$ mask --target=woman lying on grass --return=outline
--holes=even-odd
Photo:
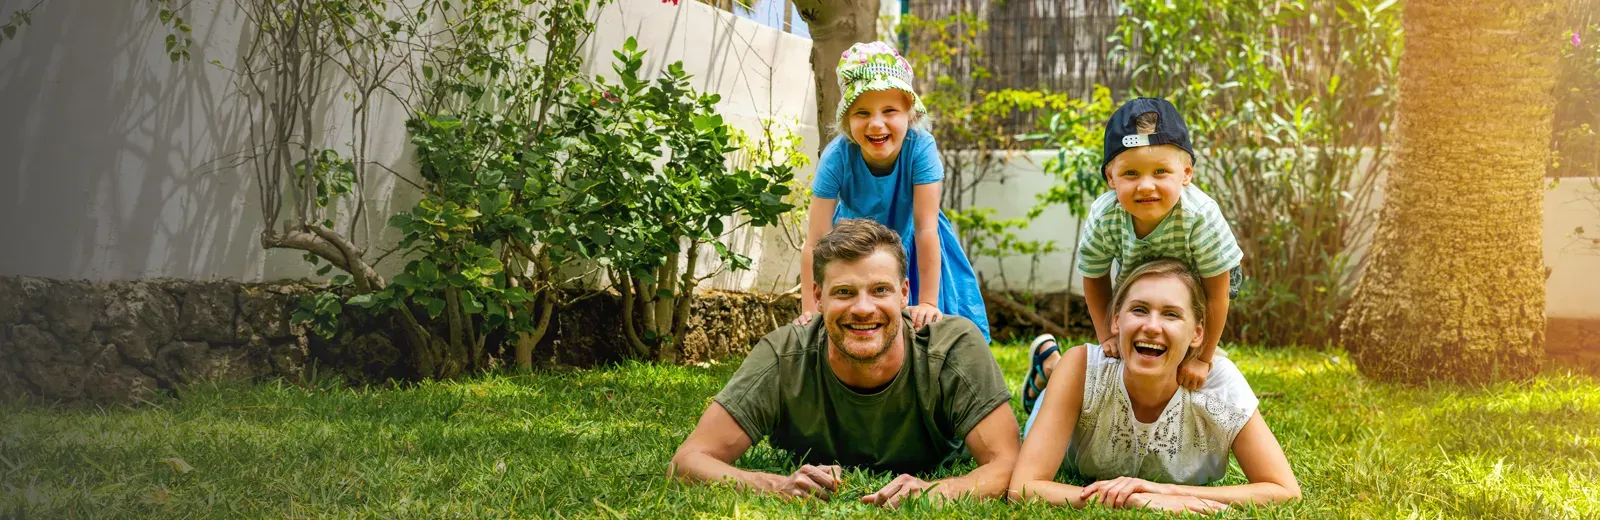
[[[1218,356],[1204,388],[1192,392],[1177,385],[1177,372],[1182,363],[1199,350],[1206,306],[1200,278],[1179,260],[1161,259],[1138,266],[1114,293],[1112,328],[1123,358],[1106,358],[1099,347],[1081,346],[1068,350],[1042,372],[1049,381],[1023,432],[1024,441],[1009,487],[1011,500],[1041,498],[1052,503],[1082,507],[1094,500],[1111,507],[1145,507],[1177,512],[1212,513],[1233,504],[1267,504],[1300,498],[1299,487],[1282,449],[1257,410],[1258,401],[1236,366]],[[1206,487],[1226,475],[1230,450],[1238,460],[1250,484]],[[1098,480],[1085,488],[1052,481],[1064,461],[1080,474]],[[1054,339],[1045,335],[1035,342],[1035,349],[1050,347]]]

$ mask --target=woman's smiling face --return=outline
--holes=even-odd
[[[1174,276],[1151,276],[1130,281],[1126,297],[1113,318],[1112,330],[1118,337],[1120,350],[1129,372],[1175,379],[1179,367],[1191,350],[1199,347],[1202,340],[1201,327],[1191,306],[1193,299],[1187,286]]]
[[[871,167],[882,169],[892,167],[900,152],[911,120],[911,109],[908,95],[897,90],[868,91],[859,95],[845,113],[851,140],[860,146],[864,158]]]

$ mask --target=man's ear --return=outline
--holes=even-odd
[[[814,280],[810,289],[812,292],[814,301],[818,302],[819,306],[819,313],[820,311],[820,305],[822,301],[822,282],[819,280]]]
[[[909,301],[910,291],[909,278],[905,278],[902,282],[902,306],[909,306]],[[937,306],[937,301],[933,304]]]

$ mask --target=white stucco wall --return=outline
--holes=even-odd
[[[107,280],[159,277],[256,280],[306,277],[312,270],[292,251],[264,251],[260,246],[259,190],[249,170],[232,166],[229,158],[246,147],[246,104],[239,99],[230,74],[208,63],[214,60],[230,66],[237,63],[245,21],[233,0],[192,0],[182,12],[195,30],[190,62],[172,64],[162,48],[165,32],[145,2],[93,2],[58,0],[42,4],[31,24],[0,48],[0,161],[0,220],[0,274]],[[589,73],[610,74],[611,52],[633,35],[646,51],[646,71],[683,59],[697,87],[723,95],[720,110],[733,125],[754,132],[762,117],[787,117],[798,121],[806,152],[816,149],[814,81],[809,66],[810,41],[688,0],[676,6],[655,0],[620,0],[598,11],[598,27],[586,50]],[[403,125],[406,113],[392,102],[373,110],[369,159],[406,174],[414,174]],[[387,215],[411,206],[417,196],[389,176],[378,174],[364,194],[372,220],[356,234],[379,251],[394,241],[382,225]],[[751,285],[758,278],[793,278],[784,254],[761,254],[757,247],[758,270],[729,285]],[[336,106],[318,128],[326,147],[341,147],[350,141],[351,126]],[[33,0],[0,0],[0,14],[31,6]],[[391,272],[399,259],[393,257],[379,268]]]

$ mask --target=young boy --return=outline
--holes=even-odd
[[[1116,357],[1108,307],[1114,285],[1111,275],[1115,265],[1118,281],[1135,267],[1147,261],[1167,256],[1189,263],[1204,279],[1207,313],[1199,355],[1181,365],[1177,383],[1194,391],[1204,385],[1227,314],[1229,301],[1236,294],[1241,277],[1239,266],[1243,255],[1228,224],[1215,201],[1193,184],[1194,155],[1187,126],[1173,105],[1164,99],[1140,98],[1125,103],[1111,116],[1106,128],[1102,171],[1111,190],[1094,201],[1079,239],[1079,269],[1084,275],[1084,293],[1096,333],[1107,356]],[[1043,336],[1035,340],[1033,365],[1025,382],[1024,406],[1029,409],[1040,388],[1033,388],[1034,372],[1047,374],[1059,352],[1051,337]]]

